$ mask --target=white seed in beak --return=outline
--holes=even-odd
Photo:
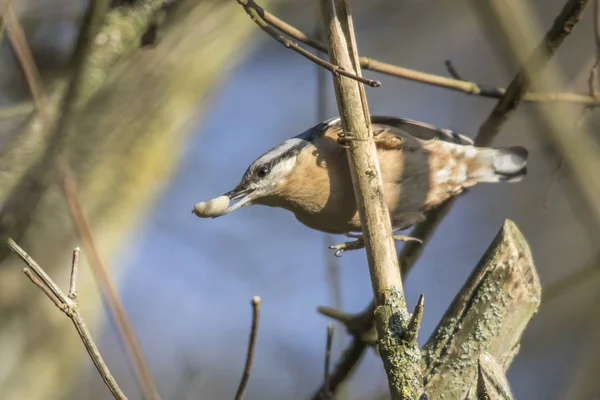
[[[197,203],[194,207],[194,214],[201,218],[216,217],[221,215],[227,208],[229,206],[230,200],[228,196],[223,195],[214,199],[204,202]]]

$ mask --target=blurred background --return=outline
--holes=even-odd
[[[90,218],[99,249],[117,283],[127,312],[164,399],[232,399],[243,369],[251,320],[250,298],[262,296],[262,318],[247,399],[308,399],[321,383],[327,319],[316,312],[317,305],[337,306],[348,312],[361,312],[373,295],[364,251],[350,252],[335,260],[327,245],[345,240],[307,229],[285,210],[254,206],[215,220],[198,219],[190,213],[194,204],[233,189],[252,160],[277,144],[319,122],[323,111],[327,118],[338,115],[330,77],[326,76],[327,102],[319,112],[317,67],[262,33],[234,0],[183,1],[169,14],[158,44],[136,49],[116,61],[97,92],[77,116],[74,135],[68,145],[80,187],[82,202]],[[585,213],[565,175],[556,171],[561,157],[538,139],[545,134],[531,104],[523,104],[504,126],[493,145],[523,145],[531,151],[527,178],[519,184],[477,186],[455,204],[406,280],[405,288],[409,309],[424,292],[426,305],[419,341],[424,343],[507,217],[516,222],[530,244],[543,288],[554,287],[525,331],[519,353],[507,374],[517,399],[600,399],[600,341],[600,274],[594,273],[598,243],[593,219]],[[517,70],[501,38],[495,38],[471,2],[352,0],[359,52],[379,60],[448,77],[443,61],[450,59],[465,79],[505,88]],[[22,263],[11,255],[0,266],[0,399],[111,399],[69,321],[21,274]],[[363,71],[365,76],[383,81],[381,87],[366,89],[372,114],[407,117],[474,136],[497,101]],[[12,1],[49,93],[71,72],[70,56],[86,4],[79,0]],[[41,138],[22,134],[32,109],[28,86],[6,36],[0,49],[0,107],[0,133],[1,195],[4,200],[17,180],[13,170],[39,156]],[[58,188],[51,187],[42,197],[20,244],[66,289],[72,248],[80,244]],[[79,288],[82,313],[93,329],[105,359],[130,399],[141,399],[112,321],[108,319],[87,263],[83,256]],[[593,13],[591,6],[554,58],[568,84],[554,89],[587,94],[587,78],[594,61]],[[341,395],[341,399],[385,399],[388,385],[381,362],[370,349]],[[259,4],[306,32],[315,32],[320,16],[316,1],[269,0]],[[562,0],[529,1],[545,32],[564,4]],[[349,338],[339,326],[334,337],[333,361]],[[592,271],[576,284],[559,283],[581,269]],[[598,126],[598,116],[592,112],[585,121],[592,133]],[[334,282],[327,266],[333,261],[338,263]],[[107,47],[120,40],[108,34]],[[565,108],[578,110],[581,106],[564,104]]]

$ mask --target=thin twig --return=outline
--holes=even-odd
[[[448,72],[454,79],[459,80],[463,80],[453,65],[451,60],[446,60],[445,63],[444,63]]]
[[[74,176],[62,158],[58,161],[60,176],[60,186],[69,207],[71,215],[87,251],[88,259],[95,278],[103,297],[108,305],[109,312],[115,323],[121,340],[124,345],[138,382],[146,399],[156,400],[160,399],[160,395],[133,329],[130,323],[117,290],[100,256],[92,233],[90,224],[79,200]]]
[[[5,19],[7,35],[13,45],[13,48],[19,61],[32,94],[33,100],[38,112],[45,112],[44,107],[47,101],[47,97],[44,91],[40,74],[35,62],[31,51],[27,43],[24,31],[19,23],[11,1],[9,0],[6,8]]]
[[[333,398],[330,390],[330,365],[332,344],[334,331],[334,324],[329,324],[327,328],[326,346],[324,366],[324,389],[322,395],[322,400],[327,400]]]
[[[9,248],[19,256],[28,266],[24,271],[25,275],[38,287],[42,290],[55,305],[66,315],[71,319],[89,355],[105,383],[111,392],[115,399],[122,400],[127,399],[109,370],[96,345],[87,326],[80,314],[76,299],[65,295],[56,284],[36,262],[20,247],[10,237],[7,241]],[[76,277],[76,273],[71,272],[71,277]],[[76,293],[76,283],[74,284],[73,292]],[[73,263],[72,269],[76,269],[76,263]]]
[[[507,119],[516,109],[529,89],[531,83],[529,77],[543,69],[554,55],[564,40],[570,33],[579,20],[589,0],[569,0],[565,5],[542,40],[521,67],[517,74],[506,89],[506,95],[502,97],[480,128],[475,144],[479,146],[489,145]]]
[[[454,79],[443,76],[427,73],[383,62],[367,57],[359,57],[361,68],[395,77],[414,81],[481,97],[500,99],[505,95],[506,89],[459,79]],[[252,8],[263,21],[295,39],[306,44],[311,47],[322,52],[326,52],[326,46],[317,40],[311,38],[306,34],[295,27],[280,19],[258,5],[253,1],[248,1],[248,7]],[[522,101],[531,102],[561,102],[595,106],[600,106],[600,99],[587,95],[568,92],[526,92],[523,96]]]
[[[330,373],[329,380],[330,393],[335,393],[337,388],[347,379],[356,368],[359,360],[361,360],[365,352],[367,345],[364,341],[357,337],[353,337],[351,342],[344,350],[333,371]],[[325,382],[316,391],[311,398],[313,400],[321,400],[321,395],[325,389]]]
[[[244,398],[252,367],[258,332],[260,313],[261,298],[257,296],[252,298],[251,304],[253,311],[252,322],[247,353],[246,361],[244,371],[235,396],[235,400],[241,400]]]
[[[346,70],[342,67],[328,62],[314,55],[294,42],[281,35],[268,24],[265,21],[257,10],[257,4],[252,0],[236,0],[241,5],[251,18],[263,31],[286,47],[298,53],[318,65],[330,71],[335,76],[339,74],[355,80],[373,87],[380,87],[382,83],[376,80],[367,79],[352,73]]]
[[[76,299],[78,295],[76,286],[78,270],[79,264],[80,250],[78,247],[73,250],[72,265],[70,280],[70,284],[68,297],[72,299]]]

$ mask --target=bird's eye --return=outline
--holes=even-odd
[[[257,172],[257,175],[261,178],[265,177],[269,172],[269,168],[267,166],[263,166],[259,168]]]

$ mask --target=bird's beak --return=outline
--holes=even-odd
[[[231,201],[235,201],[235,203],[228,206],[219,216],[225,215],[237,210],[241,208],[252,204],[252,200],[254,200],[256,194],[254,189],[246,189],[238,190],[237,188],[225,194]]]
[[[256,197],[254,189],[243,188],[238,186],[237,188],[218,197],[204,202],[197,203],[194,207],[193,213],[199,217],[204,218],[216,218],[230,213],[238,209],[252,204],[252,200]],[[231,204],[232,200],[236,203]]]

